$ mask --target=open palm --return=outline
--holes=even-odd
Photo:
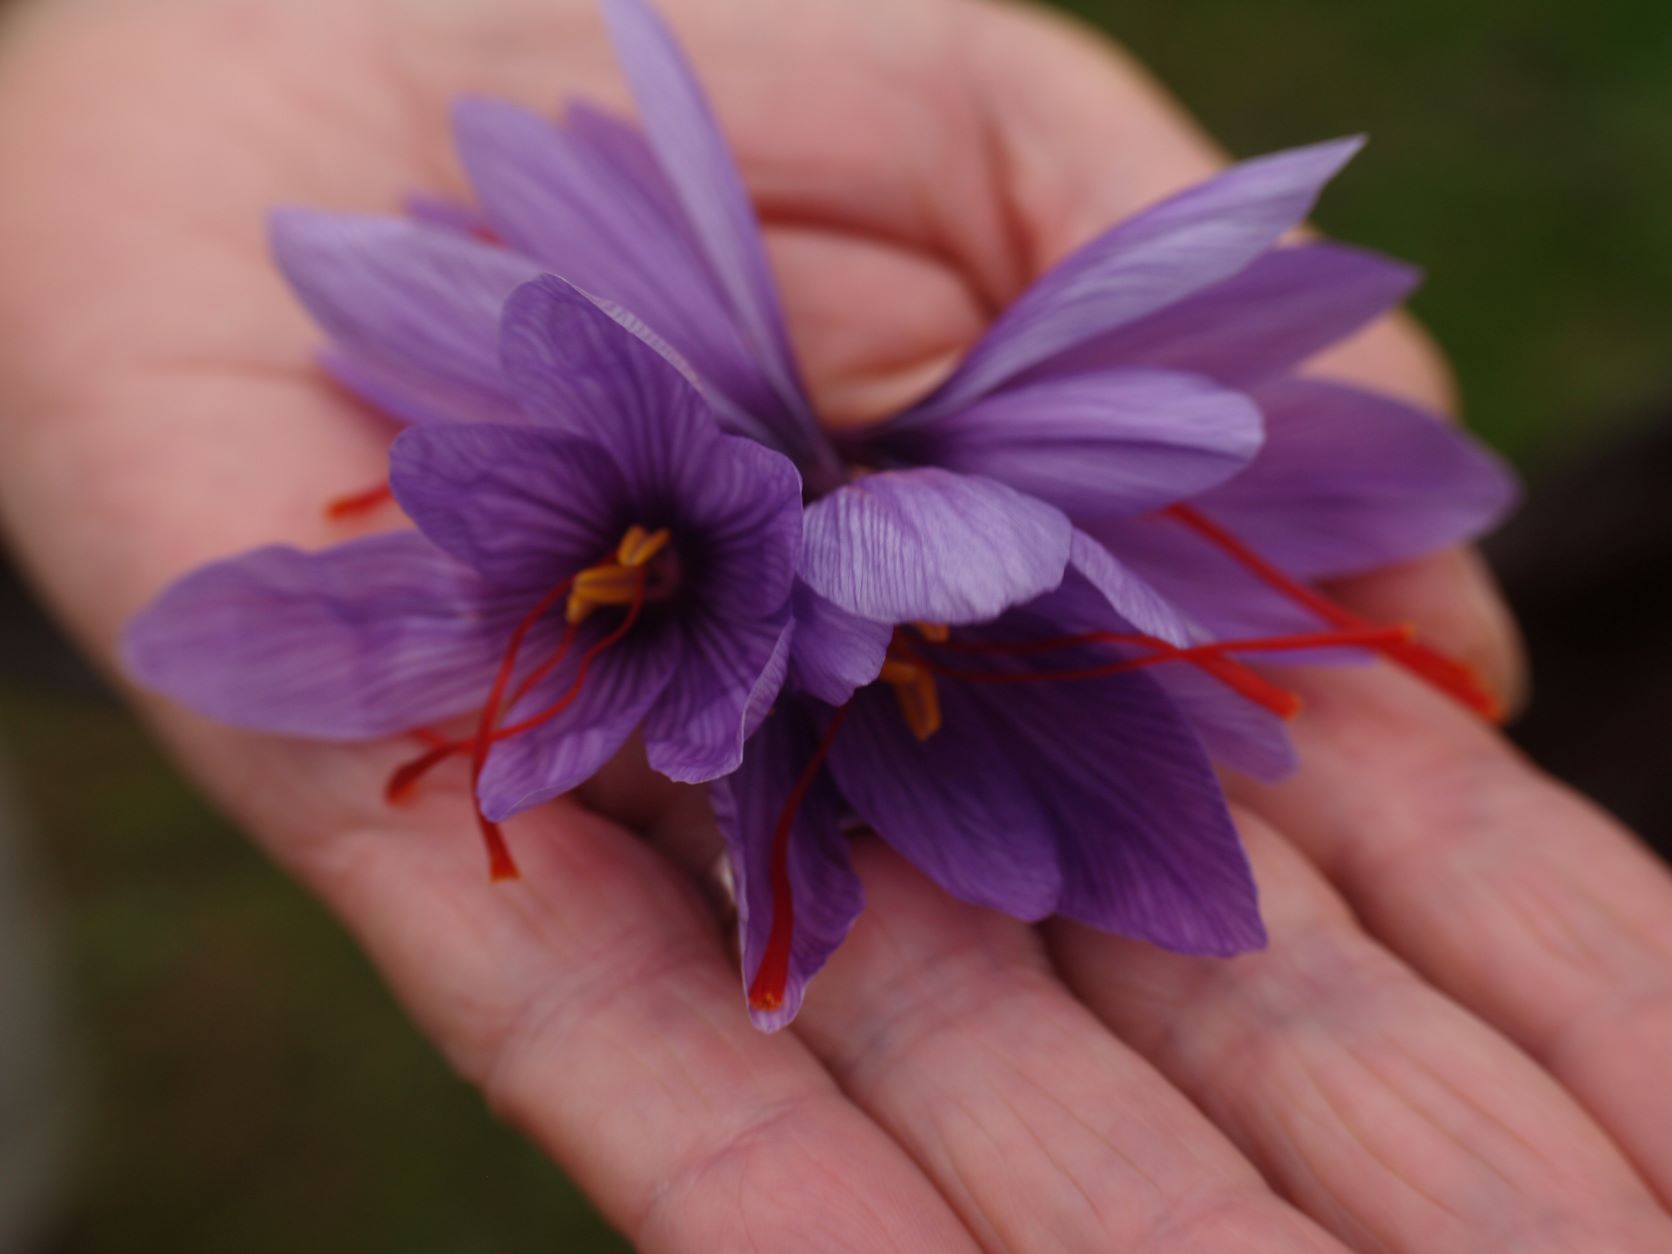
[[[453,1063],[570,1170],[611,1218],[646,1249],[709,1250],[1449,1249],[1672,1249],[1672,1090],[1672,882],[1629,836],[1519,761],[1493,734],[1399,674],[1330,674],[1295,727],[1307,768],[1282,788],[1241,790],[1239,814],[1274,934],[1270,951],[1226,962],[1181,958],[1065,924],[1036,929],[950,901],[874,841],[856,851],[871,905],[790,1032],[767,1038],[749,1026],[725,932],[697,885],[716,848],[696,798],[621,763],[580,802],[551,805],[510,825],[524,879],[489,885],[459,777],[398,812],[381,805],[379,786],[406,746],[328,747],[230,732],[160,705],[146,710],[204,786],[343,917]],[[90,652],[108,661],[122,621],[168,579],[199,561],[281,538],[313,547],[344,537],[319,505],[380,478],[390,430],[324,381],[310,361],[318,337],[266,258],[262,227],[274,204],[389,210],[410,190],[459,190],[445,126],[448,100],[474,90],[545,108],[569,92],[620,102],[601,28],[584,0],[158,0],[145,6],[36,0],[0,48],[0,509],[24,563]],[[875,413],[921,389],[1027,279],[1101,226],[1212,169],[1214,151],[1134,67],[1042,14],[959,0],[689,0],[667,7],[713,93],[763,216],[806,375],[832,421]],[[1341,590],[1368,611],[1413,620],[1510,689],[1516,681],[1508,630],[1469,560],[1452,554]],[[1414,332],[1384,324],[1323,366],[1439,404],[1445,379]]]

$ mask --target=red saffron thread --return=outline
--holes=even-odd
[[[491,878],[495,881],[519,877],[499,825],[486,817],[481,810],[477,788],[490,746],[544,724],[567,709],[580,695],[595,659],[625,636],[641,614],[646,594],[642,583],[621,622],[583,654],[570,685],[562,697],[543,710],[508,726],[493,726],[502,711],[513,707],[570,652],[576,633],[576,624],[567,624],[559,645],[548,659],[526,677],[508,699],[504,696],[528,630],[571,589],[572,576],[547,594],[513,631],[488,701],[484,705],[476,735],[450,741],[425,728],[415,734],[431,746],[425,753],[394,770],[385,786],[385,798],[393,805],[409,799],[421,778],[440,763],[466,751],[471,754],[471,792],[477,818],[489,854]]]
[[[1094,631],[1045,639],[1012,643],[950,640],[934,643],[934,648],[975,654],[1029,654],[1091,644],[1134,646],[1156,650],[1151,656],[1119,660],[1096,666],[1063,671],[995,673],[958,670],[914,653],[913,657],[934,673],[962,681],[1000,684],[1101,678],[1177,660],[1192,664],[1241,695],[1287,720],[1301,711],[1300,698],[1226,655],[1233,653],[1281,652],[1331,647],[1377,647],[1409,638],[1407,628],[1367,626],[1323,632],[1240,639],[1183,647],[1147,635]]]
[[[514,629],[488,699],[483,708],[472,750],[470,781],[472,801],[489,856],[491,880],[496,881],[518,878],[519,873],[498,824],[488,820],[481,810],[477,794],[477,788],[501,702],[511,678],[523,641],[536,622],[567,594],[574,581],[570,576],[548,592]]]
[[[970,653],[1028,654],[1091,644],[1105,644],[1146,647],[1163,651],[1170,656],[1157,660],[1172,660],[1173,655],[1198,655],[1207,653],[1276,652],[1338,647],[1372,647],[1410,637],[1410,628],[1367,625],[1359,628],[1216,641],[1194,646],[1179,646],[1153,636],[1095,630],[1057,637],[1017,642],[970,641],[951,638],[933,643],[933,648]]]
[[[1275,590],[1326,621],[1346,629],[1360,629],[1371,625],[1364,619],[1292,577],[1256,553],[1227,530],[1190,506],[1176,505],[1162,511],[1220,549]],[[1409,638],[1376,646],[1383,655],[1490,721],[1501,722],[1504,714],[1501,704],[1472,669],[1433,648]]]
[[[367,513],[393,500],[392,488],[385,482],[369,489],[335,498],[328,502],[324,508],[325,517],[334,521],[340,521]]]
[[[786,994],[794,926],[793,890],[788,867],[788,853],[796,816],[832,748],[836,735],[847,715],[848,705],[843,705],[835,710],[815,750],[789,794],[774,831],[771,854],[770,875],[774,904],[772,922],[764,953],[748,990],[749,1005],[755,1010],[772,1011],[782,1007]]]

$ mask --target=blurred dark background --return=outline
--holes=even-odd
[[[1516,735],[1543,764],[1592,793],[1659,843],[1672,828],[1663,711],[1672,707],[1672,532],[1667,485],[1672,483],[1672,224],[1672,5],[1606,0],[1580,6],[1414,0],[1395,5],[1344,5],[1335,0],[1195,0],[1123,4],[1078,0],[1069,6],[1115,34],[1161,75],[1239,156],[1359,130],[1374,143],[1327,199],[1319,219],[1329,232],[1423,263],[1432,277],[1415,306],[1456,360],[1472,425],[1523,467],[1533,486],[1532,506],[1489,550],[1527,624],[1540,694]],[[70,1047],[50,1051],[66,1084],[52,1104],[80,1112],[51,1247],[65,1254],[148,1251],[598,1251],[624,1248],[543,1161],[498,1126],[413,1032],[338,928],[205,807],[55,637],[10,576],[0,572],[0,740],[34,831],[24,847],[52,904]]]

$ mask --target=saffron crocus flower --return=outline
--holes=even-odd
[[[865,750],[824,741],[815,698],[837,709],[887,663],[892,677],[862,691],[841,721],[924,694],[922,669],[902,687],[899,623],[977,627],[1050,590],[1067,570],[1073,589],[1097,597],[1096,626],[1071,632],[1053,615],[1006,618],[989,645],[1015,646],[1095,631],[1078,663],[986,660],[1036,677],[989,685],[1027,709],[1128,694],[1141,712],[1166,693],[1156,737],[1169,744],[1180,713],[1221,759],[1266,775],[1288,765],[1288,750],[1246,674],[1227,687],[1228,654],[1180,653],[1278,605],[1282,636],[1240,642],[1253,649],[1355,644],[1382,649],[1471,698],[1470,680],[1411,642],[1359,622],[1298,582],[1318,569],[1283,570],[1291,551],[1260,552],[1275,533],[1301,537],[1325,519],[1338,530],[1331,574],[1370,567],[1465,538],[1484,526],[1505,498],[1502,476],[1463,439],[1423,415],[1349,389],[1321,390],[1289,378],[1296,364],[1398,302],[1411,283],[1404,268],[1339,245],[1278,246],[1357,144],[1320,145],[1243,164],[1096,238],[1022,296],[941,390],[897,419],[835,443],[818,427],[798,379],[754,217],[713,117],[671,39],[639,0],[604,2],[644,130],[577,105],[559,125],[507,105],[467,101],[456,113],[459,147],[478,205],[415,204],[412,221],[291,214],[274,223],[279,260],[334,341],[328,362],[343,381],[405,422],[501,420],[510,409],[484,331],[497,300],[536,268],[557,271],[642,321],[644,334],[699,379],[723,426],[781,451],[800,467],[810,495],[789,678],[795,692],[752,743],[740,773],[717,788],[744,898],[746,976],[763,1021],[781,1023],[858,906],[836,825],[862,808],[819,772]],[[1017,754],[1028,770],[1004,795],[1031,799],[1044,857],[1069,866],[1108,829],[1068,824],[1034,790],[1063,770],[1062,793],[1090,806],[1118,804],[1075,774],[1076,755],[1046,733],[1076,721],[1017,715],[1042,740]],[[973,884],[943,864],[972,841],[971,869],[991,837],[935,783],[936,804],[950,807],[923,861],[951,889],[1001,907],[999,888],[972,868]],[[1005,736],[995,701],[951,695],[964,734]],[[1181,888],[1170,929],[1132,930],[1189,946],[1206,934]],[[1066,887],[1056,906],[1123,927],[1115,896],[1089,906]],[[1144,875],[1174,873],[1136,858],[1125,888],[1142,895]],[[785,813],[796,838],[773,838],[775,797],[787,791]],[[1085,675],[1134,662],[1147,674]],[[1211,844],[1226,831],[1215,817],[1202,831]],[[1239,487],[1255,504],[1232,520]],[[919,742],[931,755],[945,720]],[[1221,920],[1217,936],[1253,935]],[[1207,895],[1202,911],[1241,899]],[[780,918],[801,920],[773,941]],[[1179,803],[1181,822],[1206,813]],[[1008,903],[1031,917],[1037,901]]]
[[[1180,648],[1114,621],[1102,597],[1079,575],[1071,575],[1062,588],[993,622],[971,627],[882,628],[805,603],[798,605],[796,662],[787,689],[748,746],[740,770],[710,786],[734,875],[749,1010],[758,1027],[775,1031],[797,1014],[808,982],[839,945],[863,907],[863,892],[849,860],[847,828],[867,826],[950,894],[1030,922],[1058,915],[1186,953],[1228,955],[1263,945],[1256,891],[1203,742],[1202,726],[1260,695],[1262,680],[1235,660],[1262,647],[1257,640]],[[1324,632],[1319,646],[1372,645],[1394,633]],[[867,657],[844,667],[813,668],[805,658]],[[1204,686],[1193,692],[1157,682],[1195,675]],[[839,676],[881,670],[876,682],[857,686]]]
[[[322,739],[359,740],[407,732],[475,709],[476,731],[455,741],[431,735],[429,749],[391,782],[397,792],[440,759],[469,756],[495,876],[515,873],[496,823],[584,781],[639,728],[652,767],[679,781],[705,782],[737,767],[745,738],[777,692],[787,663],[791,593],[801,529],[801,484],[790,462],[755,442],[723,434],[697,391],[662,357],[563,281],[545,277],[515,291],[506,308],[501,356],[507,393],[519,404],[524,423],[453,425],[406,432],[391,452],[393,490],[419,529],[357,540],[319,553],[270,547],[201,568],[170,587],[128,627],[124,649],[129,672],[149,686],[225,723]]]

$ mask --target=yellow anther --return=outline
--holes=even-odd
[[[892,686],[904,720],[917,739],[926,740],[941,728],[942,720],[938,691],[932,673],[920,664],[897,657],[889,657],[884,661],[879,679]]]
[[[950,633],[950,627],[945,623],[916,622],[912,625],[921,637],[931,643],[941,644],[948,641]]]
[[[614,558],[584,569],[576,575],[566,605],[566,622],[579,624],[600,606],[629,605],[643,595],[647,563],[670,544],[670,532],[665,527],[651,532],[636,524],[628,528],[615,552]]]
[[[671,538],[668,528],[661,528],[653,532],[647,532],[645,528],[636,524],[628,528],[617,550],[617,561],[624,567],[642,567],[667,546]]]

